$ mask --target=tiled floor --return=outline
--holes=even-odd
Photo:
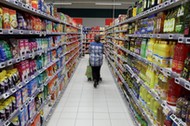
[[[55,111],[50,120],[48,124],[48,126],[132,126],[134,125],[127,108],[115,84],[106,62],[105,61],[101,70],[101,75],[103,79],[103,82],[101,82],[97,89],[94,89],[93,84],[93,82],[88,82],[86,76],[85,77],[85,72],[88,61],[88,57],[84,57],[81,61],[76,71],[65,92]]]

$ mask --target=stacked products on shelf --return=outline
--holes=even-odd
[[[189,96],[190,92],[189,73],[189,60],[190,48],[189,44],[184,42],[188,42],[190,23],[190,17],[189,19],[190,9],[189,11],[190,1],[183,2],[177,1],[173,2],[167,1],[154,1],[146,0],[142,1],[140,0],[132,7],[128,8],[127,15],[121,15],[113,22],[112,26],[106,29],[107,35],[106,52],[107,58],[113,69],[112,69],[122,90],[127,94],[126,97],[131,97],[129,100],[132,113],[136,119],[137,124],[144,126],[148,125],[171,126],[179,125],[184,126],[189,126],[190,106],[190,100]],[[162,8],[162,12],[158,10]]]
[[[16,2],[26,6],[30,6],[31,10],[28,12],[27,8],[13,3],[15,1],[0,1],[1,5],[0,10],[0,28],[2,32],[0,39],[0,70],[1,68],[0,77],[0,125],[21,126],[39,126],[46,125],[47,122],[56,105],[60,98],[77,65],[77,61],[79,54],[79,45],[80,41],[79,37],[80,33],[78,32],[81,30],[72,23],[72,18],[64,14],[55,12],[53,6],[45,4],[42,0],[37,0],[27,1],[24,0]],[[44,36],[35,34],[26,34],[29,35],[24,37],[25,33],[20,33],[20,34],[13,32],[3,32],[7,30],[11,30],[42,31],[46,32]],[[48,15],[49,16],[36,12],[35,9]],[[50,34],[54,32],[60,34]]]
[[[94,42],[94,37],[96,34],[101,35],[101,42],[104,43],[105,41],[105,28],[103,27],[98,26],[94,27],[90,27],[92,28],[84,27],[83,28],[83,34],[85,34],[84,41],[84,47],[83,45],[85,53],[88,53],[89,45],[91,42]]]

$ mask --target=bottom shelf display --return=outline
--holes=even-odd
[[[126,101],[127,101],[132,112],[133,118],[135,118],[136,125],[141,126],[186,126],[186,124],[180,122],[183,121],[176,118],[181,118],[185,121],[187,122],[187,117],[186,119],[188,112],[188,102],[184,102],[187,101],[183,98],[177,102],[177,111],[176,111],[173,115],[170,111],[169,113],[164,110],[163,106],[159,103],[158,103],[157,99],[152,96],[146,89],[143,90],[144,87],[139,85],[138,81],[139,80],[132,77],[133,75],[130,74],[125,67],[126,66],[120,65],[124,63],[120,63],[113,59],[113,57],[111,58],[107,52],[106,55],[107,60],[111,67],[111,69],[117,84],[121,87],[123,93],[126,97]],[[177,114],[174,118],[174,114]],[[184,118],[180,117],[184,115]],[[186,108],[184,108],[185,106],[186,104]],[[182,111],[185,110],[185,112]]]

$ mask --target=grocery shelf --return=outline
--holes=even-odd
[[[134,73],[134,71],[132,71],[131,67],[126,64],[126,69],[131,73],[132,77],[134,77],[137,81],[137,83],[141,83],[142,86],[152,95],[155,99],[156,100],[160,103],[163,108],[163,110],[166,116],[167,115],[170,113],[174,113],[176,111],[176,107],[171,106],[167,105],[166,101],[161,99],[155,92],[155,91],[150,89],[145,83],[142,79],[139,78],[137,74]],[[170,116],[173,121],[178,125],[181,126],[186,126],[186,124],[180,119],[175,116],[175,114],[173,114]],[[124,60],[124,58],[120,57],[123,61],[127,62],[128,61]]]
[[[179,76],[181,75],[177,73],[168,68],[164,68],[159,66],[159,65],[156,64],[151,62],[137,54],[120,46],[116,45],[116,46],[124,51],[129,54],[135,57],[139,60],[143,62],[144,63],[151,65],[156,69],[160,70],[164,75],[169,76],[173,78],[175,78],[175,82],[180,85],[187,89],[188,90],[190,90],[190,82],[187,80]]]
[[[36,16],[50,20],[56,22],[64,24],[67,24],[63,21],[61,21],[61,20],[50,15],[48,15],[48,14],[36,9],[29,5],[22,2],[18,0],[1,0],[0,3],[3,4],[7,5],[8,6],[16,9],[22,11],[29,13]]]
[[[114,71],[118,76],[121,80],[122,82],[125,86],[129,92],[135,102],[142,114],[148,122],[150,126],[153,126],[152,120],[150,120],[150,119],[147,115],[145,111],[143,110],[138,101],[138,100],[134,95],[131,90],[128,86],[128,85],[124,79],[115,67],[108,58],[108,62],[111,64],[111,68],[112,67]]]
[[[180,118],[176,117],[173,113],[171,116],[170,114],[170,119],[171,117],[172,121],[174,121],[177,126],[187,126],[185,122],[183,122]]]
[[[66,35],[66,33],[64,32],[57,32],[43,31],[28,30],[11,29],[0,29],[0,35],[37,35],[41,36],[54,35]]]
[[[79,45],[78,45],[74,47],[70,50],[68,51],[63,55],[66,55],[71,52],[75,50],[75,49],[79,47]]]
[[[79,39],[72,42],[68,42],[65,44],[69,45],[75,43],[79,41],[79,40]]]
[[[66,89],[68,84],[72,78],[75,72],[77,67],[78,67],[78,62],[75,68],[75,71],[73,72],[71,78],[70,76],[68,83],[67,81],[67,85],[66,83],[64,88],[59,95],[55,102],[51,108],[51,109],[46,119],[45,120],[45,124],[44,122],[43,126],[47,126],[46,125],[48,122],[50,118],[54,112],[54,111],[62,96],[65,91],[65,89]],[[61,82],[61,81],[60,80],[60,82]]]
[[[69,61],[79,52],[79,48],[66,62],[65,64],[69,63]]]
[[[111,33],[123,33],[129,31],[127,30],[115,30],[115,31]]]
[[[132,69],[129,65],[125,64],[125,68],[131,73],[131,77],[136,79],[137,83],[140,83],[150,94],[154,97],[156,101],[158,101],[163,108],[163,113],[164,111],[165,115],[168,115],[170,113],[174,113],[176,110],[175,111],[176,107],[171,106],[167,105],[166,101],[161,99],[154,90],[149,88],[145,83]],[[172,114],[173,116],[173,120],[175,120],[176,124],[180,124],[180,126],[186,126],[183,124],[185,124],[182,120],[178,118],[173,114]],[[115,55],[122,60],[122,61],[127,63],[127,60],[122,57],[118,55],[116,55],[115,51],[114,53]],[[114,62],[120,67],[121,70],[122,68],[120,64],[119,66],[118,60],[117,62],[114,58]],[[109,53],[108,54],[109,56]]]
[[[125,40],[127,39],[116,37],[114,39],[123,41],[127,41]]]
[[[18,63],[24,60],[29,59],[42,54],[43,53],[45,53],[52,50],[56,49],[65,44],[66,43],[62,43],[57,46],[45,49],[42,49],[38,51],[31,53],[26,54],[17,58],[13,58],[7,61],[3,62],[0,63],[0,69],[4,68],[11,65]]]
[[[81,37],[77,35],[75,36],[73,36],[66,39],[69,39],[77,38]]]
[[[58,59],[55,60],[51,62],[46,66],[45,66],[41,69],[36,72],[35,73],[35,74],[31,76],[26,80],[21,82],[17,85],[14,87],[10,89],[6,92],[4,94],[0,95],[0,99],[5,99],[12,95],[26,85],[32,80],[42,73],[43,72],[48,68],[58,61],[60,60]]]
[[[146,38],[150,38],[165,39],[177,40],[182,41],[184,39],[184,35],[182,34],[174,34],[170,33],[172,34],[165,33],[167,34],[162,33],[164,34],[126,34],[126,36],[131,37]]]
[[[69,33],[65,33],[68,34],[81,34],[78,32],[67,32]]]
[[[133,22],[138,19],[140,19],[151,15],[156,13],[170,9],[182,4],[183,3],[185,3],[189,1],[190,0],[168,0],[160,4],[145,11],[139,14],[134,17],[132,17],[128,19],[127,19],[124,21],[119,23],[107,28],[106,30],[108,30],[121,25],[126,23]]]

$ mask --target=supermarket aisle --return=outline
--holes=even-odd
[[[115,84],[107,64],[105,60],[104,59],[104,64],[101,71],[101,75],[103,79],[103,83],[102,81],[96,90],[93,87],[93,82],[88,82],[86,76],[85,77],[85,72],[88,61],[88,57],[86,55],[86,57],[82,59],[72,79],[55,111],[50,120],[48,124],[48,126],[133,126],[133,123],[130,116],[127,108]]]

